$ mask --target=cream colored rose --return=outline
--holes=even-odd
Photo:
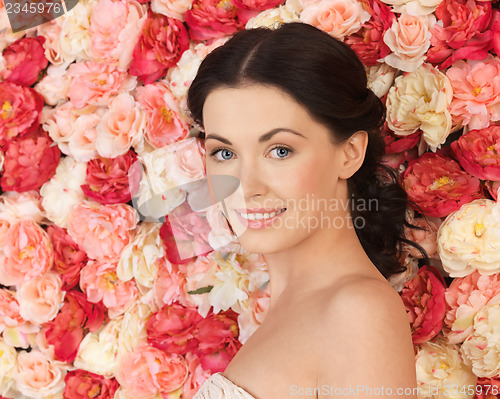
[[[136,103],[133,97],[127,93],[121,93],[112,100],[107,111],[105,113],[97,126],[97,136],[95,144],[97,152],[101,157],[108,158],[114,158],[127,153],[132,146],[140,145],[144,137],[144,131],[146,124],[146,117],[145,113]]]
[[[411,15],[417,16],[422,15],[427,15],[433,13],[439,4],[440,4],[441,0],[382,0],[382,2],[388,4],[392,6],[394,12],[401,13],[407,13]]]
[[[14,347],[6,344],[4,340],[0,336],[0,395],[5,396],[14,383],[14,375],[16,364],[17,352]]]
[[[367,86],[380,98],[384,96],[388,92],[392,85],[394,81],[396,73],[395,69],[389,65],[385,63],[379,63],[371,67],[365,67],[367,70],[367,76],[368,82]]]
[[[54,106],[62,104],[67,100],[71,79],[68,77],[67,72],[66,65],[57,66],[50,64],[47,69],[47,73],[34,87],[35,91],[41,94],[47,104]]]
[[[67,228],[67,219],[73,207],[81,203],[85,197],[80,186],[85,183],[87,163],[77,162],[70,156],[61,159],[54,176],[40,188],[40,192],[42,199],[42,205],[45,211],[46,217],[60,227]]]
[[[425,393],[439,391],[439,398],[448,399],[466,399],[473,398],[475,394],[475,389],[468,391],[467,388],[471,386],[475,388],[477,378],[469,367],[464,364],[460,355],[458,345],[448,345],[441,336],[436,342],[427,342],[419,345],[419,349],[416,358],[417,386]],[[457,385],[457,390],[450,387]]]
[[[436,22],[436,17],[432,14],[424,16],[414,16],[407,13],[402,13],[399,18],[395,18],[391,26],[384,34],[383,40],[391,50],[393,52],[381,59],[391,66],[406,72],[413,72],[417,70],[419,66],[423,64],[430,46],[431,30]]]
[[[77,5],[66,14],[62,26],[60,39],[61,53],[61,58],[68,60],[72,59],[91,60],[90,39],[89,31],[91,14],[96,3],[96,0],[79,0]]]
[[[152,309],[147,305],[138,300],[126,311],[121,319],[121,331],[118,338],[118,358],[131,351],[142,342],[147,342],[147,332],[145,326],[147,321],[152,313],[157,311],[158,309],[154,308]]]
[[[115,393],[114,398],[115,399],[136,399],[136,395],[126,391],[126,390],[121,387],[119,387]],[[147,399],[163,399],[163,397],[160,392],[154,396]],[[172,397],[172,399],[179,399],[176,397]],[[168,398],[170,399],[170,392]]]
[[[114,377],[115,371],[119,363],[118,353],[119,339],[120,338],[123,315],[111,320],[97,331],[89,333],[85,336],[80,344],[74,363],[75,367],[95,373],[110,378]]]
[[[280,5],[280,6],[273,8],[268,9],[263,11],[254,17],[248,20],[246,24],[245,29],[252,29],[260,27],[265,27],[271,29],[276,29],[284,23],[295,22],[299,22],[299,16],[291,9],[285,5]]]
[[[38,278],[30,280],[22,284],[18,290],[16,297],[19,303],[20,309],[20,315],[26,320],[36,324],[42,324],[54,319],[59,311],[62,302],[64,298],[64,291],[61,290],[62,286],[62,282],[58,274],[54,272],[49,272]]]
[[[306,5],[300,15],[300,21],[314,26],[341,40],[346,36],[353,34],[360,30],[363,24],[371,18],[370,13],[363,8],[362,3],[356,0],[319,0]]]
[[[0,194],[0,219],[8,222],[11,224],[20,219],[29,219],[39,224],[43,224],[46,221],[44,209],[42,207],[40,195],[35,191],[24,192],[20,193],[12,191],[8,191]]]
[[[122,252],[117,268],[117,274],[119,279],[123,281],[128,281],[134,278],[139,288],[143,293],[153,287],[158,271],[157,260],[165,255],[165,252],[162,240],[159,234],[161,223],[152,223],[144,222],[139,225],[136,235],[133,241],[126,246]]]
[[[23,351],[19,352],[17,359],[17,367],[15,375],[18,390],[23,394],[31,398],[45,398],[62,392],[65,386],[64,379],[66,372],[65,366],[59,362],[53,362],[38,350],[32,350],[29,352]]]
[[[187,10],[191,9],[192,1],[190,0],[151,0],[151,9],[156,13],[162,14],[168,17],[174,18],[179,20],[183,23],[185,21],[184,16]]]
[[[452,277],[464,277],[477,269],[481,274],[492,274],[500,272],[500,218],[499,205],[492,200],[484,199],[478,199],[464,205],[458,210],[448,215],[438,230],[438,252],[445,271]]]
[[[453,91],[449,79],[436,68],[428,64],[423,64],[414,72],[399,76],[395,79],[395,83],[389,91],[386,104],[387,110],[387,123],[389,127],[397,135],[405,136],[413,133],[420,129],[422,130],[424,139],[434,153],[444,143],[451,131],[452,125],[451,115],[448,108],[453,97]]]
[[[463,342],[460,349],[464,359],[465,364],[472,368],[473,373],[480,377],[492,377],[497,375],[500,371],[500,336],[498,332],[498,327],[500,324],[500,303],[487,305],[477,312],[474,318],[473,331],[471,335]]]

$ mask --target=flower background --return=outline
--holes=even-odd
[[[269,304],[268,272],[261,256],[245,252],[230,236],[218,209],[210,208],[203,219],[195,214],[175,220],[174,210],[192,210],[197,196],[181,185],[203,178],[204,143],[194,136],[185,103],[187,90],[203,58],[239,30],[297,21],[308,23],[349,44],[365,65],[370,87],[384,102],[388,111],[383,133],[386,144],[385,162],[400,171],[402,185],[422,211],[408,210],[412,222],[426,230],[408,230],[408,237],[426,248],[431,264],[425,264],[414,248],[404,245],[401,260],[408,270],[390,279],[405,305],[412,328],[418,384],[437,398],[500,398],[500,103],[500,13],[498,1],[461,0],[82,0],[69,12],[51,22],[13,34],[2,2],[0,12],[0,336],[0,396],[7,398],[95,398],[142,399],[191,398],[206,378],[223,369],[264,318]],[[156,194],[157,202],[147,210],[151,219],[138,212],[136,204],[146,204]],[[183,246],[197,255],[184,259],[176,250]],[[173,239],[174,223],[182,243]]]

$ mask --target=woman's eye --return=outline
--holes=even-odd
[[[231,151],[227,149],[215,149],[210,155],[216,159],[218,161],[226,160],[230,159],[232,154],[233,154],[232,151]],[[215,155],[219,153],[220,153],[222,157],[222,160],[215,156]]]
[[[285,158],[288,154],[292,152],[291,150],[285,147],[276,147],[271,150],[271,151],[275,151],[276,149],[276,153],[278,156],[278,158]]]

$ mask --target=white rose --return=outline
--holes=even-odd
[[[367,67],[367,78],[368,82],[367,86],[380,98],[384,96],[388,92],[392,85],[394,81],[396,73],[395,69],[389,65],[385,63],[379,63],[371,67]]]
[[[246,24],[245,29],[253,29],[259,27],[266,27],[272,29],[276,29],[284,23],[295,22],[299,21],[299,17],[292,7],[285,5],[280,5],[280,6],[262,11],[254,17],[248,20]]]
[[[405,136],[413,133],[419,129],[423,131],[423,138],[434,153],[446,140],[451,131],[452,125],[451,115],[448,109],[453,97],[453,91],[449,79],[445,75],[429,64],[423,64],[414,72],[399,76],[395,80],[395,84],[390,88],[387,98],[387,123],[389,127],[397,135]]]
[[[54,106],[64,103],[67,99],[69,89],[71,80],[67,75],[66,65],[57,66],[50,64],[47,70],[47,74],[34,86],[35,91],[41,94],[47,104]]]
[[[184,22],[184,15],[186,11],[190,9],[192,4],[192,0],[151,0],[151,9],[156,13],[162,14],[168,17],[174,18]]]
[[[5,396],[14,383],[14,374],[16,363],[17,356],[17,352],[14,347],[6,344],[4,340],[0,336],[0,395]]]
[[[91,60],[90,39],[89,28],[91,15],[96,2],[96,0],[79,0],[77,5],[66,14],[63,22],[60,39],[61,53],[61,57],[65,59],[74,59]]]
[[[29,219],[39,224],[43,224],[45,221],[45,215],[41,203],[41,196],[35,191],[24,192],[20,193],[12,191],[1,193],[0,198],[0,219],[8,221],[9,223],[13,223],[18,220],[23,219]]]
[[[405,12],[411,15],[417,16],[422,15],[427,15],[433,13],[439,4],[440,4],[441,0],[382,0],[382,2],[388,4],[392,6],[394,12],[399,13],[403,13]]]
[[[56,174],[47,182],[41,187],[40,192],[42,199],[42,205],[46,213],[46,217],[60,227],[67,228],[67,219],[73,207],[81,203],[85,197],[80,186],[85,183],[87,163],[77,162],[71,157],[63,157],[56,170]]]

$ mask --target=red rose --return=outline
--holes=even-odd
[[[475,393],[476,392],[474,399],[493,399],[500,398],[500,379],[495,377],[491,378],[481,377],[476,381]]]
[[[82,190],[88,197],[104,204],[111,204],[126,203],[130,201],[132,196],[139,190],[139,186],[141,175],[141,170],[137,167],[130,168],[134,165],[138,167],[136,154],[131,149],[125,154],[112,159],[98,158],[90,160],[87,164],[86,184],[81,186]]]
[[[411,324],[413,344],[420,344],[426,342],[434,337],[439,333],[443,326],[446,309],[445,292],[446,287],[444,280],[435,267],[425,265],[418,270],[416,276],[405,283],[400,293],[403,302],[406,308],[410,324]]]
[[[7,68],[0,72],[0,76],[3,80],[17,83],[23,85],[30,86],[37,82],[40,72],[47,67],[48,63],[43,45],[46,39],[41,35],[36,37],[24,37],[9,45],[3,52],[3,56],[6,62]]]
[[[253,18],[257,15],[262,11],[273,8],[286,2],[283,0],[231,0],[231,2],[237,9],[237,15],[242,24],[246,25],[249,19]]]
[[[109,379],[97,374],[85,370],[77,369],[68,372],[65,377],[65,388],[62,396],[66,399],[112,399],[119,385],[115,378]]]
[[[5,150],[6,145],[12,138],[28,134],[38,129],[42,110],[44,103],[42,96],[30,87],[16,84],[15,82],[0,82],[0,149]]]
[[[62,289],[67,291],[78,284],[81,270],[86,264],[88,259],[87,255],[74,241],[65,229],[64,229],[54,224],[47,227],[47,232],[51,240],[54,250],[54,269],[60,274],[63,284]]]
[[[384,163],[396,169],[404,162],[418,157],[417,145],[421,139],[421,130],[407,136],[399,136],[394,134],[385,123],[381,133],[382,133],[385,143],[385,154],[383,158]]]
[[[386,45],[383,39],[384,34],[391,26],[395,16],[390,7],[377,0],[362,0],[363,7],[373,16],[370,20],[364,23],[362,28],[356,33],[345,38],[345,43],[351,47],[365,66],[372,66],[377,64],[378,59],[383,58],[391,52],[390,48]]]
[[[480,179],[485,180],[500,181],[500,126],[496,125],[492,125],[483,129],[471,130],[467,133],[459,137],[459,139],[451,143],[451,147],[455,153],[462,167],[470,174]]]
[[[143,26],[140,38],[133,51],[133,59],[129,69],[129,73],[134,76],[138,76],[145,85],[151,83],[164,76],[168,68],[175,66],[185,50],[189,49],[189,38],[186,29],[181,21],[177,19],[154,13],[150,11],[148,17]]]
[[[173,304],[165,306],[159,311],[150,316],[146,324],[146,328],[148,337],[148,342],[153,346],[171,353],[176,353],[182,355],[195,350],[198,344],[198,340],[194,338],[194,333],[197,323],[203,319],[195,308],[188,308],[174,302]]]
[[[187,10],[185,14],[185,21],[189,28],[189,35],[192,40],[199,41],[221,38],[227,36],[232,35],[238,31],[244,29],[245,25],[238,17],[238,9],[234,6],[230,0],[194,0],[191,9]]]
[[[195,336],[199,341],[199,345],[195,353],[200,359],[201,366],[205,369],[209,369],[212,373],[216,372],[223,371],[242,345],[238,339],[239,332],[237,320],[238,314],[231,309],[217,314],[211,313],[197,324]]]
[[[420,206],[424,214],[433,217],[444,217],[457,210],[464,204],[483,197],[479,179],[470,175],[461,168],[459,163],[446,154],[445,150],[450,150],[447,146],[435,153],[431,152],[424,153],[421,157],[410,161],[407,168],[402,175],[403,185],[410,199]]]
[[[0,179],[0,184],[3,191],[14,191],[21,192],[37,190],[54,175],[59,164],[61,153],[59,149],[44,130],[40,129],[35,132],[15,138],[8,143],[5,154],[4,169],[2,177]]]
[[[459,59],[476,60],[483,60],[487,56],[492,44],[493,32],[489,28],[492,15],[492,9],[491,2],[485,1],[463,0],[443,0],[438,6],[435,11],[436,16],[440,23],[435,24],[431,32],[431,46],[427,53],[427,61],[435,65],[440,69],[446,69]]]
[[[48,343],[54,346],[54,355],[56,359],[67,363],[71,363],[75,360],[79,346],[84,336],[84,329],[94,331],[101,326],[105,319],[104,308],[102,302],[96,304],[90,303],[82,292],[72,290],[66,292],[64,304],[60,311],[54,320],[50,321],[44,325],[43,329]]]

